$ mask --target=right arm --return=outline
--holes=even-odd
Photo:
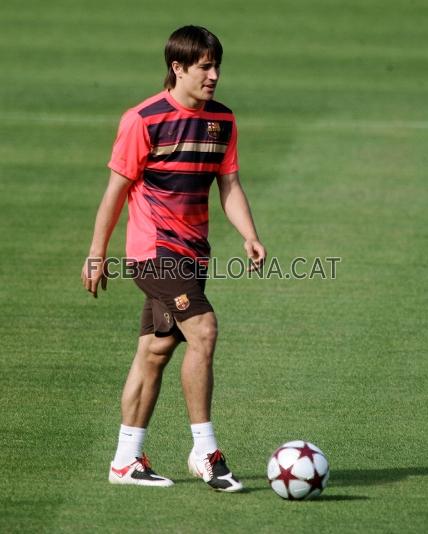
[[[95,223],[93,237],[88,256],[85,261],[82,270],[81,277],[83,285],[96,299],[98,285],[101,281],[102,288],[105,289],[107,280],[104,273],[103,267],[109,241],[112,233],[121,213],[128,191],[133,182],[129,179],[111,170],[109,182],[98,210]]]

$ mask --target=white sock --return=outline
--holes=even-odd
[[[122,424],[120,428],[118,444],[115,456],[113,462],[113,466],[118,469],[122,468],[134,462],[136,457],[140,457],[141,455],[143,443],[147,429],[143,428],[127,426]]]
[[[213,426],[211,422],[204,422],[206,423],[192,424],[191,426],[192,436],[193,434],[194,445],[193,449],[197,457],[202,458],[206,457],[206,455],[214,452],[218,448],[216,438],[214,432]]]

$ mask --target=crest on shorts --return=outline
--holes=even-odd
[[[207,129],[208,137],[212,138],[213,139],[218,139],[220,135],[221,129],[220,123],[216,121],[208,121]]]
[[[174,298],[175,304],[178,310],[183,311],[187,309],[190,305],[190,301],[187,296],[187,294],[183,294]]]

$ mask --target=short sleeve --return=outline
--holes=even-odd
[[[144,168],[150,149],[150,141],[147,129],[142,118],[134,108],[126,112],[122,117],[120,122],[116,139],[113,146],[112,155],[108,165],[109,168],[131,180],[137,180]]]
[[[222,162],[219,167],[218,174],[219,176],[227,174],[230,174],[239,170],[238,156],[237,147],[237,129],[234,117],[233,119],[231,137]]]

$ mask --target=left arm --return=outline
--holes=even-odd
[[[239,178],[238,172],[233,173],[222,175],[217,177],[217,181],[220,193],[221,204],[228,219],[241,235],[244,240],[244,247],[248,256],[252,261],[254,265],[251,267],[260,268],[266,257],[266,250],[259,240],[247,198],[242,188]]]

